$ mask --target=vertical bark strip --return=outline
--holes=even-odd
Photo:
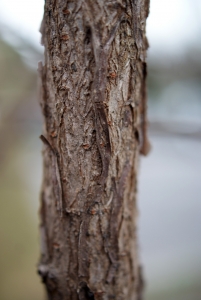
[[[44,130],[41,139],[44,145],[43,151],[44,171],[41,199],[41,257],[38,270],[46,286],[49,300],[127,299],[141,299],[142,280],[137,251],[136,224],[137,213],[136,204],[137,177],[139,153],[147,153],[146,126],[146,57],[147,43],[145,33],[145,28],[149,7],[148,0],[46,0],[44,16],[41,28],[42,34],[42,41],[45,47],[45,59],[44,66],[40,63],[39,68],[42,84],[41,106],[44,117]]]

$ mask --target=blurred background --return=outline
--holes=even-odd
[[[147,24],[147,33],[150,45],[148,55],[149,133],[152,149],[149,156],[141,159],[138,202],[139,212],[139,244],[141,260],[143,264],[146,284],[146,300],[201,300],[201,294],[201,99],[201,0],[151,0],[150,14]],[[37,62],[42,59],[43,49],[40,45],[40,35],[38,31],[43,13],[43,0],[27,1],[1,0],[0,7],[0,171],[0,300],[44,300],[43,287],[36,273],[36,267],[39,256],[38,218],[39,196],[42,173],[41,143],[38,137],[42,129],[42,118],[38,102],[37,79]]]

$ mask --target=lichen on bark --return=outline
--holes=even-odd
[[[145,28],[149,5],[148,0],[116,0],[112,1],[102,0],[46,0],[43,22],[41,27],[43,43],[45,47],[45,62],[38,65],[41,78],[41,105],[44,118],[44,129],[41,138],[44,143],[43,153],[44,171],[41,198],[41,257],[38,270],[46,286],[49,299],[57,300],[78,299],[119,299],[141,299],[142,281],[137,250],[136,223],[137,216],[136,201],[138,162],[140,150],[145,153],[147,149],[146,126],[146,89],[145,85],[147,40],[145,34]]]

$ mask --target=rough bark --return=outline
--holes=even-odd
[[[45,47],[45,64],[38,64],[42,82],[41,105],[45,122],[44,130],[41,138],[44,143],[43,155],[44,161],[44,172],[41,199],[41,258],[38,270],[46,286],[49,299],[59,300],[116,299],[141,299],[142,281],[137,251],[136,225],[137,214],[136,203],[137,177],[139,152],[146,153],[148,148],[146,136],[146,89],[145,85],[147,41],[145,35],[145,27],[149,6],[148,0],[70,0],[46,0],[44,16],[41,29],[43,43]]]

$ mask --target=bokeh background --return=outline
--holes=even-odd
[[[149,135],[153,149],[149,156],[141,159],[140,170],[138,203],[139,211],[139,244],[141,260],[143,264],[146,284],[146,300],[201,300],[201,294],[201,98],[201,0],[151,0],[150,14],[147,24],[147,33],[150,45],[148,53],[149,74],[148,79],[149,105]],[[36,267],[39,256],[38,215],[40,186],[42,174],[41,143],[38,138],[42,129],[42,118],[38,102],[37,79],[37,62],[42,59],[43,49],[40,45],[40,35],[38,31],[43,13],[43,0],[28,1],[24,0],[0,0],[0,7],[0,300],[44,300],[43,287],[36,273]]]

